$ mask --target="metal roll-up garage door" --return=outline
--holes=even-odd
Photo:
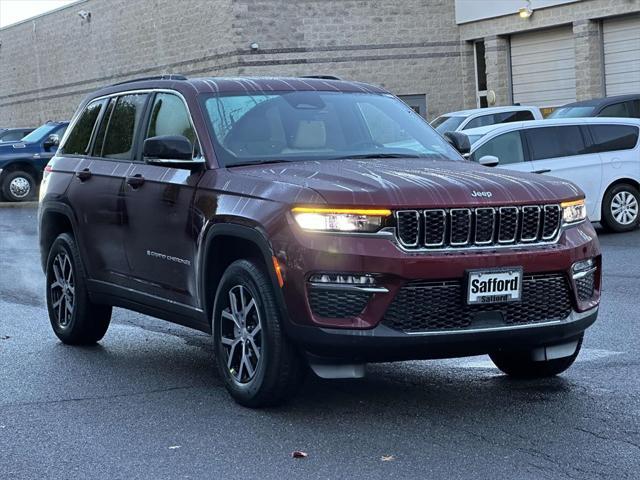
[[[513,35],[511,39],[511,67],[513,94],[513,102],[529,105],[548,106],[555,106],[576,101],[575,58],[575,53],[573,33],[571,26],[559,28]]]
[[[607,96],[634,93],[640,93],[640,15],[616,19],[604,20],[603,25],[604,59],[606,92]]]

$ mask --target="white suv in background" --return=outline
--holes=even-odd
[[[539,108],[532,106],[506,106],[502,107],[480,108],[447,113],[438,117],[429,124],[441,134],[450,131],[459,131],[486,126],[490,125],[533,120],[542,120],[543,117]]]
[[[569,180],[577,184],[586,194],[587,213],[592,221],[601,223],[610,230],[619,232],[632,230],[640,224],[640,144],[639,140],[640,120],[617,118],[580,118],[521,122],[464,130],[471,144],[470,159],[488,166],[499,165],[508,169],[550,175]]]

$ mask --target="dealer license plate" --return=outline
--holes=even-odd
[[[469,271],[468,276],[467,304],[487,304],[520,301],[522,292],[522,268],[518,267],[496,270],[477,270]]]

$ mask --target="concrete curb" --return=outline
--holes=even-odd
[[[33,208],[38,206],[38,202],[36,201],[31,201],[29,202],[0,202],[0,208]]]

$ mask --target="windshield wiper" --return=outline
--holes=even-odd
[[[395,158],[424,158],[424,156],[417,154],[395,153],[367,153],[363,154],[356,154],[348,155],[337,157],[331,158],[335,160],[346,159],[358,159]]]
[[[291,161],[292,160],[274,159],[273,160],[253,161],[242,162],[230,164],[231,165],[226,165],[226,168],[237,167],[241,166],[258,165],[272,164],[281,163],[290,163]]]

